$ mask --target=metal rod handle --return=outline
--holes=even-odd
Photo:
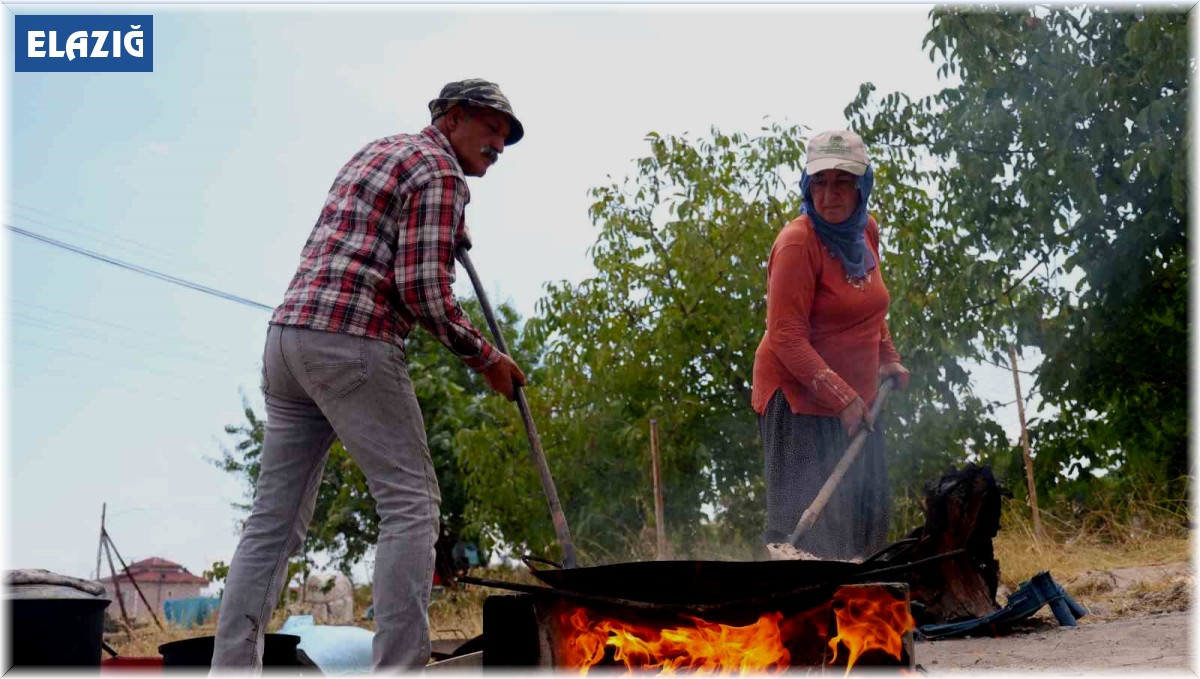
[[[566,518],[561,506],[553,479],[526,399],[522,388],[514,383],[514,396],[520,411],[530,445],[532,457],[540,476],[542,485],[549,504],[552,520],[559,544],[563,551],[563,568],[573,568],[577,565],[574,545],[570,533]],[[502,352],[511,356],[481,282],[474,268],[466,249],[460,246],[457,250],[457,256],[470,278],[491,333],[497,345]]]

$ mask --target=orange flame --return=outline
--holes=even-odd
[[[839,590],[834,599],[834,612],[838,634],[829,641],[829,647],[834,651],[830,663],[837,659],[839,642],[849,650],[846,674],[863,653],[875,649],[881,650],[898,659],[902,657],[904,634],[915,628],[915,621],[912,617],[907,602],[904,598],[897,598],[884,588],[871,587],[867,588],[844,588]]]
[[[682,671],[723,674],[745,674],[784,670],[790,665],[791,655],[784,642],[813,633],[822,641],[827,638],[831,605],[826,603],[785,619],[780,612],[763,613],[755,623],[740,627],[710,622],[689,616],[692,625],[663,628],[625,622],[594,613],[585,608],[568,605],[558,615],[561,644],[557,659],[560,666],[579,668],[584,676],[593,667],[603,662],[609,649],[613,660],[631,670],[656,670],[664,674]],[[848,649],[847,674],[865,652],[880,649],[898,660],[903,658],[903,636],[916,626],[904,597],[897,598],[886,588],[873,586],[840,588],[831,602],[837,634],[827,642],[833,653],[830,664],[837,660],[839,643]]]
[[[694,626],[659,629],[630,624],[603,617],[592,618],[586,609],[579,608],[567,617],[568,640],[564,645],[564,665],[581,668],[583,674],[604,659],[607,647],[613,647],[615,660],[623,663],[628,669],[657,670],[663,673],[690,671],[702,673],[737,673],[742,675],[787,668],[790,655],[784,647],[780,629],[781,613],[766,613],[753,624],[741,627],[712,623],[693,617]]]

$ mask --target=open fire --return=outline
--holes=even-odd
[[[889,585],[857,585],[840,587],[831,599],[812,608],[788,614],[778,611],[764,612],[747,624],[712,621],[686,614],[671,623],[652,622],[628,611],[605,615],[594,609],[561,600],[554,608],[555,665],[580,670],[583,675],[595,666],[644,671],[740,674],[779,672],[798,665],[845,665],[847,671],[870,656],[892,665],[908,665],[911,661],[905,642],[915,625],[909,612],[906,591]]]
[[[789,666],[790,654],[783,644],[780,625],[782,614],[774,613],[763,614],[756,623],[741,627],[709,622],[693,617],[690,625],[659,629],[621,622],[608,618],[589,615],[586,608],[576,608],[564,625],[575,631],[564,636],[563,663],[566,667],[581,668],[586,675],[588,669],[604,661],[611,650],[612,659],[628,668],[672,672],[684,670],[711,673],[757,673]]]
[[[894,596],[885,588],[842,587],[835,595],[832,604],[836,622],[837,635],[828,642],[833,654],[830,663],[837,662],[839,645],[844,645],[848,651],[847,672],[864,653],[877,650],[900,661],[903,656],[905,634],[910,635],[915,628],[915,622],[910,611],[907,597],[899,598]]]

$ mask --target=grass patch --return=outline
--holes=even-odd
[[[1112,545],[1082,539],[1069,544],[1052,540],[1034,541],[1018,539],[1001,533],[994,542],[995,553],[1001,568],[1001,582],[1012,589],[1042,571],[1049,571],[1057,581],[1066,581],[1088,571],[1102,570],[1189,560],[1190,548],[1187,538],[1175,538],[1131,544]]]
[[[104,633],[104,641],[122,656],[143,657],[160,655],[157,647],[170,642],[215,634],[215,621],[209,624],[187,629],[164,622],[164,629],[160,630],[153,622],[136,627],[132,633],[132,638],[123,631]],[[101,657],[110,657],[105,651]]]
[[[1068,521],[1053,512],[1040,511],[1044,536],[1035,536],[1029,507],[1022,500],[1005,500],[1002,510],[1001,529],[993,541],[994,552],[1001,569],[1001,582],[1012,589],[1041,571],[1049,571],[1058,582],[1068,581],[1085,572],[1190,560],[1191,551],[1187,528],[1174,513],[1145,512],[1139,521],[1121,523],[1111,511],[1099,510],[1084,512]]]

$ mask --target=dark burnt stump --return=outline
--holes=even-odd
[[[1000,609],[995,600],[999,579],[999,563],[994,557],[992,541],[999,529],[1002,491],[988,467],[969,464],[961,469],[953,469],[935,483],[926,484],[925,525],[909,534],[918,542],[899,562],[910,562],[960,549],[966,550],[963,556],[940,561],[909,573],[910,599],[917,602],[918,624],[938,624],[976,618]]]

